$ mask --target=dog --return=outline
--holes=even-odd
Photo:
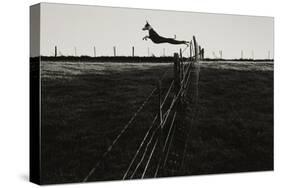
[[[152,41],[157,44],[162,43],[168,43],[177,45],[182,44],[184,44],[188,46],[189,42],[185,41],[174,40],[176,39],[174,38],[168,38],[160,36],[151,26],[148,22],[147,20],[146,23],[143,29],[141,30],[148,30],[149,33],[150,34],[144,37],[143,36],[143,40],[147,40],[148,38]]]

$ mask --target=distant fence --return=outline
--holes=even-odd
[[[179,123],[176,127],[177,116],[187,116],[183,113],[185,106],[197,103],[198,95],[199,64],[199,60],[204,59],[204,48],[198,45],[195,36],[190,43],[189,48],[190,52],[188,58],[183,58],[182,53],[188,48],[186,48],[178,53],[174,53],[173,79],[169,85],[168,89],[162,95],[162,80],[159,80],[157,86],[148,96],[119,134],[104,154],[100,160],[84,179],[83,181],[87,181],[92,177],[105,156],[110,152],[112,148],[127,129],[133,122],[138,114],[152,97],[153,95],[157,94],[158,102],[158,111],[155,115],[151,124],[134,155],[133,156],[122,178],[125,179],[139,178],[165,176],[166,174],[173,175],[173,171],[182,169],[184,158],[184,153],[186,149],[186,143],[180,145],[183,145],[181,153],[176,152],[176,148],[170,149],[175,135],[177,135],[177,139],[182,137],[182,140],[185,141],[186,134],[181,134],[181,132],[186,133],[185,125]],[[175,150],[172,154],[171,150]]]

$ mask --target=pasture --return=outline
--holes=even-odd
[[[98,161],[145,99],[156,86],[158,79],[163,77],[163,90],[167,89],[173,76],[173,63],[114,63],[60,62],[42,61],[41,65],[42,107],[42,175],[45,183],[67,183],[81,181]],[[181,175],[188,175],[233,172],[269,170],[273,169],[273,63],[229,62],[202,62],[200,70],[198,107],[198,114],[187,140],[189,144],[185,156],[185,169]],[[157,96],[153,96],[135,120],[116,144],[96,173],[95,180],[108,180],[121,179],[128,165],[157,111]]]

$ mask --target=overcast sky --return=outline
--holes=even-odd
[[[242,49],[245,57],[268,58],[268,51],[270,51],[272,59],[274,44],[274,20],[270,17],[229,15],[185,12],[135,9],[123,8],[114,8],[93,6],[68,5],[43,3],[41,6],[41,55],[54,55],[54,48],[57,44],[59,53],[66,55],[74,55],[76,50],[76,55],[93,55],[95,45],[97,55],[113,55],[113,46],[117,47],[117,55],[131,55],[131,47],[135,46],[135,55],[144,56],[148,54],[147,49],[156,56],[163,55],[164,47],[166,55],[171,55],[180,48],[184,48],[184,45],[177,46],[168,44],[154,44],[151,40],[143,41],[142,38],[147,35],[147,31],[141,31],[147,19],[154,29],[161,35],[172,38],[175,34],[179,40],[191,40],[193,35],[195,35],[200,45],[205,48],[206,57],[213,57],[213,52],[219,57],[219,50],[223,50],[223,58],[240,58]]]

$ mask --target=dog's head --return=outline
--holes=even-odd
[[[150,30],[151,28],[150,24],[149,24],[147,20],[146,23],[142,30]]]

